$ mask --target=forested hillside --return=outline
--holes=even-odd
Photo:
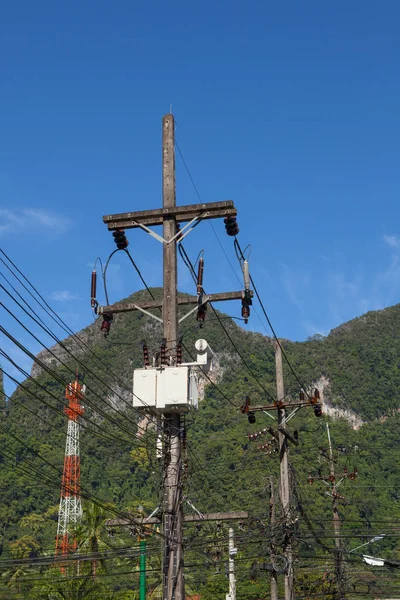
[[[133,312],[115,316],[108,339],[101,334],[99,321],[38,356],[31,378],[24,380],[7,403],[0,397],[1,570],[0,598],[138,598],[138,541],[126,531],[115,531],[110,538],[104,523],[107,517],[136,513],[140,504],[148,515],[160,504],[160,465],[156,456],[154,420],[145,419],[132,408],[132,370],[142,364],[141,340],[146,340],[151,354],[158,352],[163,330],[142,313]],[[301,343],[281,342],[292,368],[284,361],[285,390],[295,399],[301,388],[321,387],[324,415],[318,419],[311,408],[303,408],[290,423],[291,430],[297,429],[300,443],[290,451],[296,560],[295,564],[297,598],[322,594],[331,599],[332,548],[331,501],[322,482],[307,484],[309,473],[327,472],[325,423],[329,421],[338,470],[358,468],[359,478],[342,482],[343,499],[340,510],[347,552],[379,534],[386,534],[369,552],[399,560],[400,506],[400,368],[400,304],[382,311],[369,313],[335,329],[325,338],[318,337]],[[184,509],[193,513],[192,504],[201,512],[248,510],[250,519],[236,527],[238,599],[259,600],[269,597],[269,576],[254,565],[269,561],[270,543],[279,556],[284,533],[279,511],[274,529],[270,527],[268,513],[270,476],[278,477],[279,456],[260,451],[258,442],[249,441],[247,434],[271,425],[270,417],[259,412],[253,426],[238,409],[247,394],[253,406],[269,402],[267,394],[275,395],[275,366],[272,340],[258,333],[248,332],[222,313],[219,320],[209,313],[203,329],[190,317],[182,324],[184,358],[189,360],[196,338],[205,337],[215,353],[214,369],[200,387],[205,390],[198,411],[187,415],[187,457],[184,496],[189,500]],[[81,482],[86,514],[80,535],[82,553],[87,552],[94,526],[98,547],[104,554],[94,578],[75,577],[64,582],[58,570],[34,561],[53,554],[66,432],[66,418],[63,413],[65,385],[74,379],[77,367],[84,378],[86,391],[81,431]],[[186,527],[187,592],[209,600],[224,600],[227,589],[225,566],[228,545],[226,525],[220,523]],[[368,568],[358,552],[346,555],[348,590],[357,597],[378,597],[384,589],[400,590],[400,581],[395,570]],[[150,598],[159,598],[160,538],[156,531],[148,540],[149,589],[154,591]],[[332,407],[341,410],[333,422],[325,415]],[[145,298],[145,291],[132,295],[133,302]],[[82,563],[81,573],[90,572],[90,561]],[[354,417],[361,426],[353,429]]]

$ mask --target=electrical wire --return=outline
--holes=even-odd
[[[289,368],[296,380],[300,386],[305,392],[311,401],[311,397],[308,392],[307,388],[298,376],[290,362],[278,338],[274,328],[269,317],[259,294],[256,285],[250,273],[249,277],[254,291],[261,307],[263,313],[273,334],[275,340],[278,345],[279,346],[287,364],[288,364]],[[245,260],[244,255],[241,248],[236,236],[235,237],[234,244],[238,251],[242,260]]]

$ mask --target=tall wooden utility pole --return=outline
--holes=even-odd
[[[346,600],[346,583],[343,559],[343,544],[341,536],[341,524],[338,512],[338,502],[339,496],[336,487],[336,481],[335,466],[329,427],[328,422],[326,425],[329,448],[329,460],[330,476],[332,483],[332,505],[333,515],[332,520],[334,532],[335,544],[335,570],[338,592],[338,600]]]
[[[273,533],[274,525],[275,527],[276,515],[275,495],[274,486],[274,480],[273,476],[270,476],[270,498],[269,511],[270,533],[270,553],[271,559],[274,555],[274,549],[272,541]],[[272,568],[270,575],[270,580],[271,600],[278,600],[278,588],[277,575],[276,571]]]
[[[185,599],[185,590],[183,566],[183,550],[182,545],[183,527],[181,443],[180,435],[181,417],[179,413],[172,412],[164,414],[164,439],[165,447],[164,462],[164,510],[163,533],[165,537],[163,564],[163,577],[164,599]],[[163,246],[163,329],[167,352],[171,354],[177,343],[177,262],[176,239],[173,239],[176,233],[176,222],[173,216],[164,218],[163,223],[163,235],[165,242]],[[172,113],[163,117],[162,136],[163,210],[176,208],[175,163],[174,132],[174,119]]]
[[[293,565],[292,548],[290,528],[290,498],[291,494],[289,473],[288,456],[288,447],[287,436],[282,432],[286,431],[286,410],[283,400],[285,396],[283,379],[282,352],[280,344],[276,341],[275,346],[276,378],[278,415],[279,448],[280,470],[280,491],[281,501],[286,527],[284,543],[284,553],[287,560],[287,571],[285,574],[285,600],[294,600]]]

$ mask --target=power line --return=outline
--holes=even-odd
[[[228,338],[233,347],[247,369],[253,378],[258,384],[267,396],[274,401],[274,399],[265,387],[260,381],[254,373],[252,369],[248,363],[244,358],[224,325],[221,320],[219,316],[212,303],[208,302],[212,309],[214,314],[218,321],[225,334]],[[194,267],[183,246],[181,242],[178,247],[183,249],[185,258],[184,262],[194,277],[195,273]]]

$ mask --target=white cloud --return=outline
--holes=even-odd
[[[51,294],[50,299],[56,301],[64,302],[69,301],[81,299],[79,295],[74,293],[67,290],[63,290],[65,291],[55,291]]]
[[[400,239],[397,237],[398,236],[385,234],[383,237],[384,242],[388,244],[390,247],[394,248],[398,248],[400,245]]]
[[[0,208],[0,236],[9,233],[21,232],[27,230],[35,228],[46,229],[50,229],[54,232],[59,233],[63,232],[70,224],[70,220],[62,215],[41,209],[35,209],[31,208],[23,209],[16,209]]]

